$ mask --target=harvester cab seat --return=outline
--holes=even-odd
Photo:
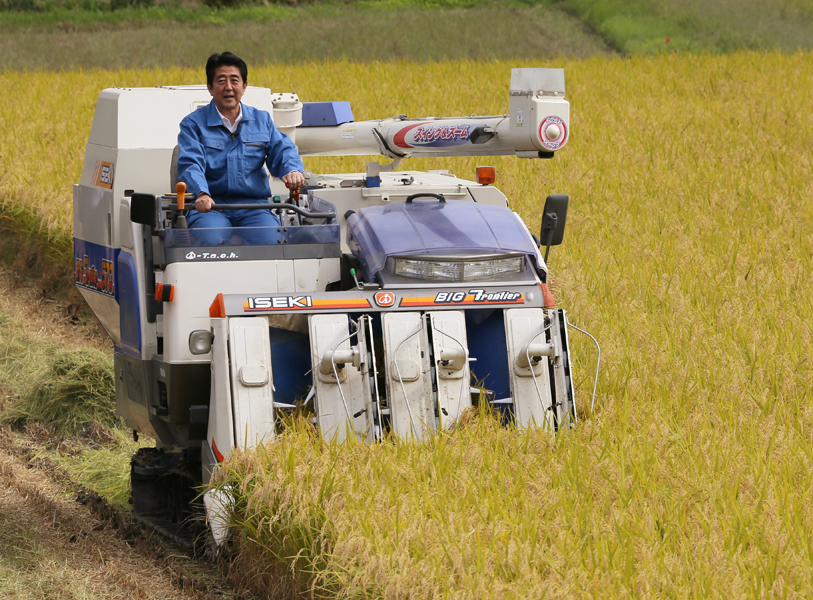
[[[175,145],[172,154],[170,168],[170,189],[175,190],[176,186],[179,181],[178,174],[178,165],[179,149],[179,145]]]

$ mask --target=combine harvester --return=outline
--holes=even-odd
[[[529,231],[494,183],[494,169],[478,168],[477,181],[462,180],[444,171],[394,171],[403,158],[414,157],[515,155],[527,159],[552,158],[569,138],[569,108],[561,69],[513,69],[508,116],[409,119],[405,116],[355,123],[347,102],[302,104],[296,96],[249,86],[242,102],[271,112],[278,127],[295,141],[302,156],[382,155],[392,164],[368,163],[366,173],[307,175],[301,193],[289,193],[280,180],[273,180],[271,204],[283,222],[278,228],[236,228],[225,231],[226,244],[206,246],[206,229],[185,229],[183,183],[176,188],[175,145],[182,117],[211,101],[205,85],[105,90],[99,95],[80,183],[74,186],[75,280],[79,290],[115,343],[116,409],[132,429],[156,439],[157,448],[141,450],[132,460],[133,505],[137,519],[184,543],[193,535],[184,525],[199,487],[234,447],[252,447],[275,436],[280,412],[312,402],[315,422],[323,438],[341,441],[350,436],[372,443],[389,434],[418,439],[450,426],[480,393],[473,379],[486,389],[485,397],[520,427],[566,428],[576,420],[566,312],[556,308],[547,286],[547,250],[562,241],[568,197],[547,197],[539,240]]]

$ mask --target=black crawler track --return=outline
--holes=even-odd
[[[190,465],[185,459],[184,453],[166,453],[153,448],[142,448],[131,459],[131,475],[132,497],[135,520],[174,540],[185,548],[194,550],[209,533],[201,516],[205,512],[200,497],[200,463]]]

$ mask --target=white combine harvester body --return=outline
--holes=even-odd
[[[236,447],[251,447],[274,437],[280,423],[278,412],[309,404],[322,437],[339,441],[351,436],[371,443],[389,434],[418,439],[451,426],[481,393],[519,427],[542,427],[554,431],[570,425],[575,417],[565,311],[554,308],[545,283],[547,268],[534,238],[497,188],[440,172],[393,171],[400,160],[408,157],[515,155],[522,158],[549,158],[569,140],[569,104],[564,98],[564,75],[560,69],[516,69],[512,71],[509,114],[499,116],[353,121],[345,102],[303,105],[294,94],[272,94],[268,89],[249,87],[242,102],[271,112],[278,127],[295,141],[302,156],[380,155],[394,160],[389,166],[369,162],[366,173],[307,175],[300,200],[293,200],[279,180],[271,180],[272,203],[283,224],[272,232],[275,243],[252,244],[249,228],[232,228],[224,245],[206,246],[200,230],[181,228],[173,179],[173,154],[182,117],[211,101],[205,86],[103,90],[99,97],[80,183],[74,186],[75,284],[115,343],[117,411],[135,431],[154,437],[157,447],[133,458],[133,498],[136,517],[178,540],[188,541],[182,504],[195,498],[194,486],[208,482],[214,468]],[[546,211],[548,243],[561,243],[566,197],[559,197],[559,213]]]

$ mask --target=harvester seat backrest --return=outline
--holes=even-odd
[[[170,181],[171,185],[170,189],[173,193],[179,180],[178,175],[178,165],[179,147],[177,144],[173,149],[170,168]]]

